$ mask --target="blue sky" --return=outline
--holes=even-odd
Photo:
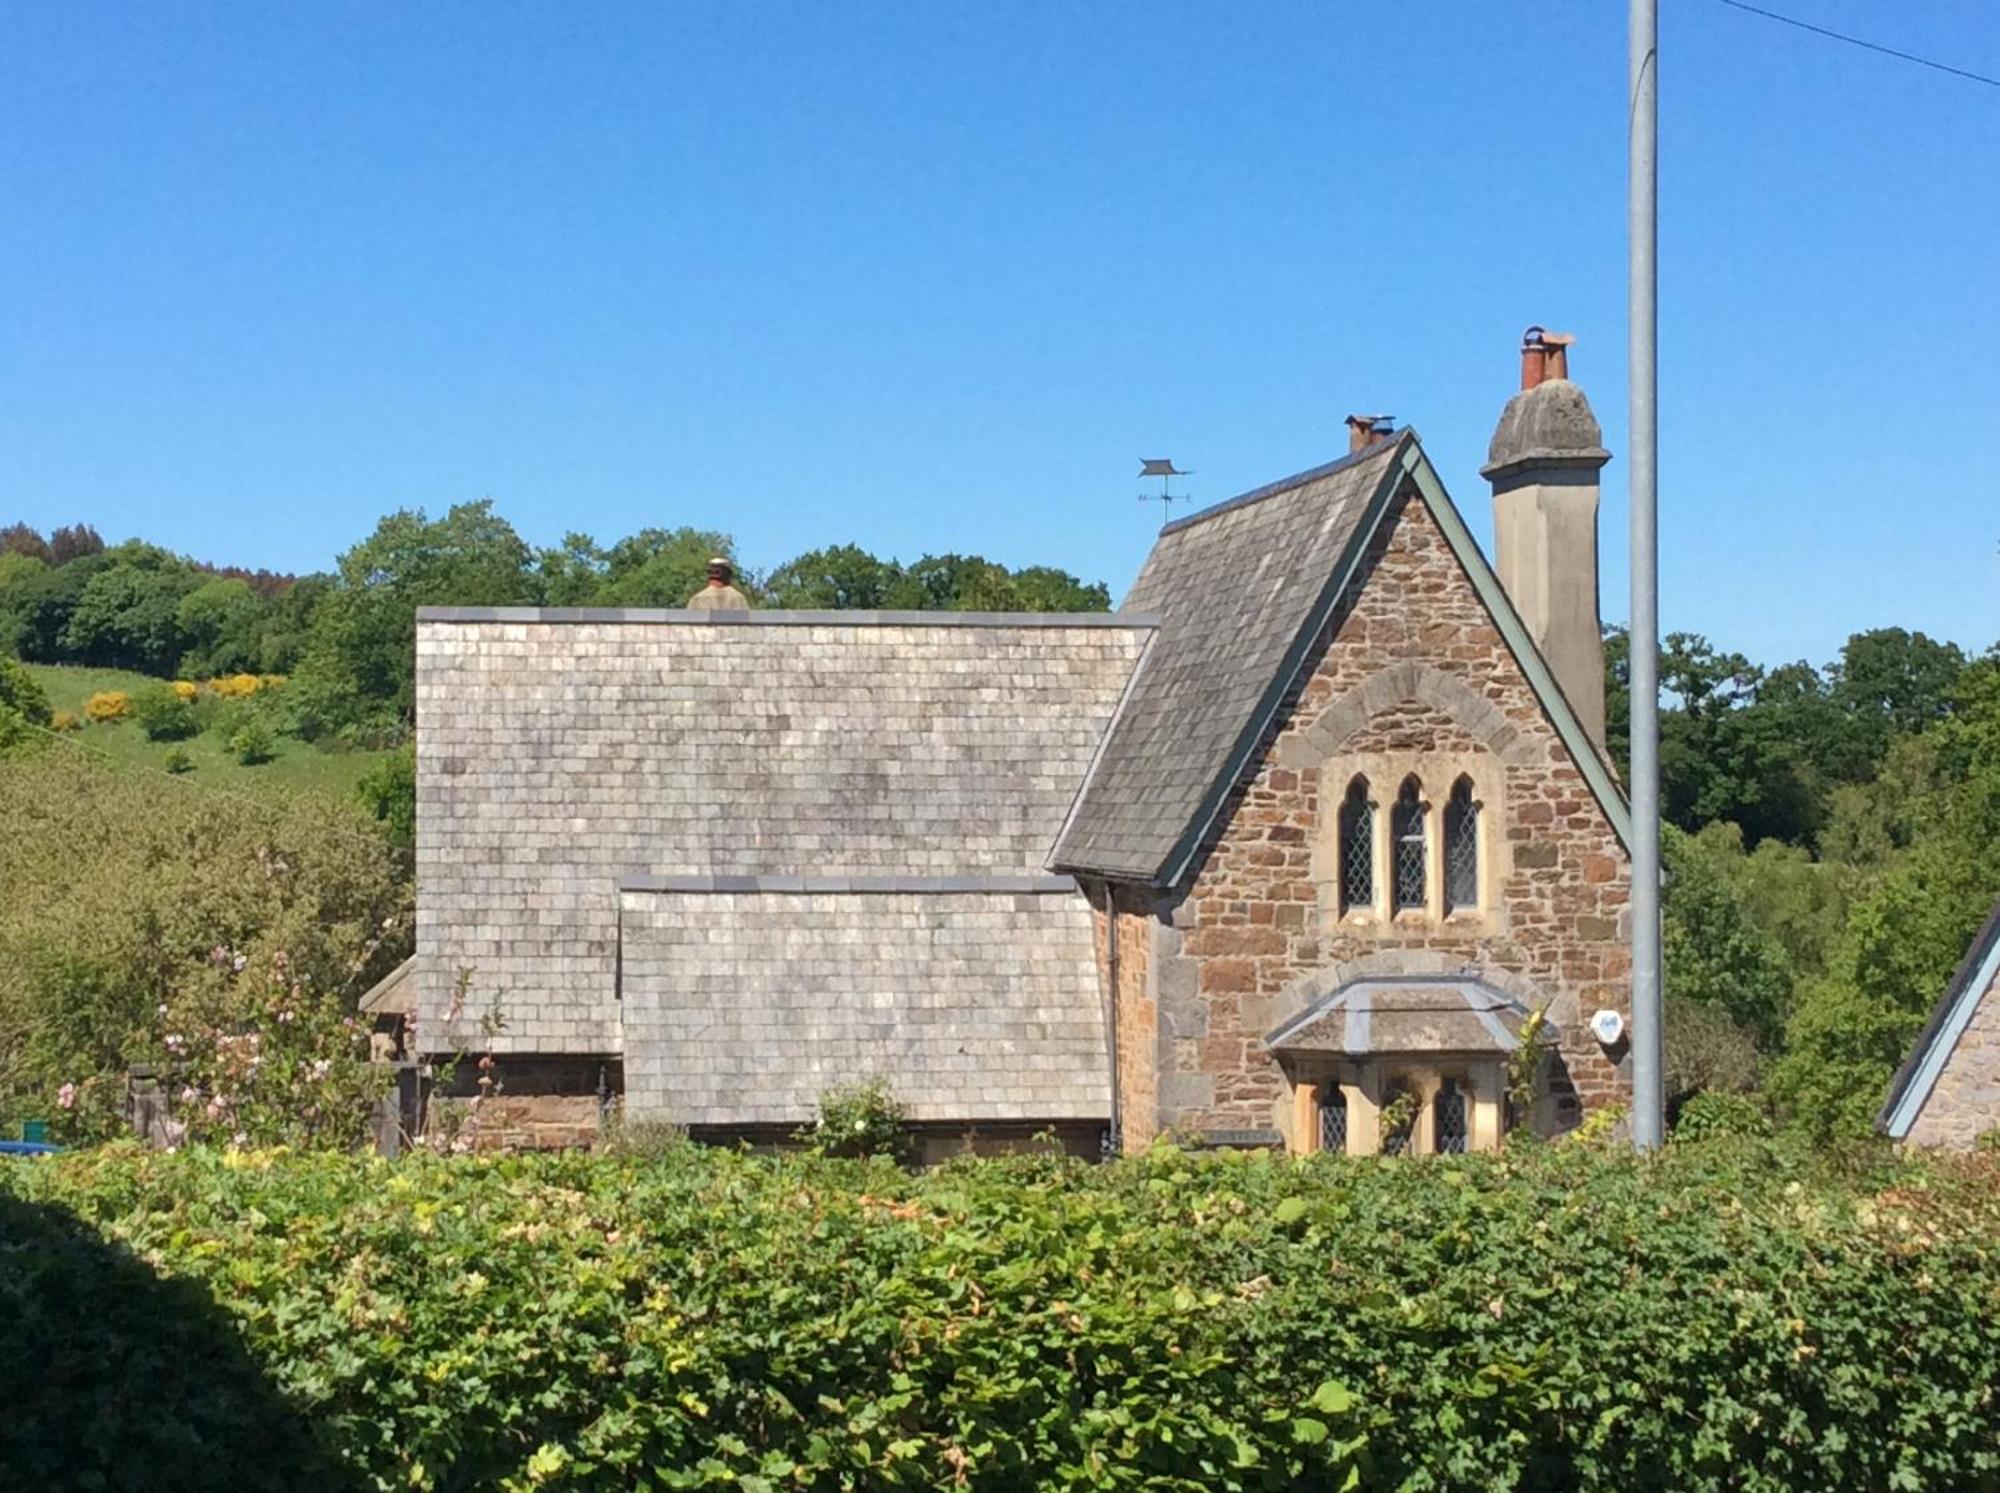
[[[1574,367],[1605,424],[1604,613],[1625,615],[1624,9],[1613,0],[1407,5],[1141,4],[53,5],[0,3],[0,520],[90,521],[220,561],[321,568],[388,509],[490,496],[532,542],[687,522],[729,529],[752,566],[850,539],[887,555],[957,550],[1129,584],[1159,519],[1134,477],[1139,456],[1172,455],[1211,501],[1339,454],[1346,412],[1386,410],[1415,425],[1483,540],[1491,531],[1480,462],[1530,321],[1576,332]],[[1697,0],[1665,0],[1662,72],[1662,617],[1766,660],[1828,657],[1852,629],[1895,622],[1982,647],[2000,634],[2000,95]],[[1984,0],[1786,0],[1796,15],[2000,74],[2000,10]]]

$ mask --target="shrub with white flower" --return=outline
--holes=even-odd
[[[853,1157],[877,1155],[901,1158],[909,1148],[905,1111],[882,1079],[829,1089],[820,1096],[818,1118],[794,1137],[821,1155]]]

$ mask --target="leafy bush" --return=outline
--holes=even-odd
[[[164,770],[170,774],[183,775],[193,771],[195,765],[192,758],[185,749],[176,747],[168,753],[163,762]]]
[[[1763,1104],[1750,1094],[1718,1092],[1699,1092],[1681,1106],[1674,1128],[1675,1139],[1690,1140],[1722,1135],[1743,1136],[1768,1136],[1772,1129],[1769,1116]]]
[[[227,746],[241,764],[247,766],[259,765],[271,761],[276,753],[276,740],[272,729],[260,719],[250,719],[239,726],[227,737]]]
[[[348,1101],[375,1079],[359,1072],[367,1030],[350,1022],[354,1000],[408,950],[408,891],[376,829],[349,805],[307,793],[276,807],[117,770],[84,753],[49,751],[0,767],[0,772],[0,1065],[0,1122],[47,1116],[56,1140],[78,1142],[120,1133],[127,1069],[142,1063],[173,1074],[169,1097],[191,1134],[349,1143],[362,1135],[365,1117]],[[263,1053],[252,1081],[236,1071],[240,1057]]]
[[[52,730],[65,733],[74,731],[80,728],[82,722],[74,712],[67,710],[55,710],[52,714],[49,724]]]
[[[796,1138],[812,1147],[817,1154],[829,1157],[901,1157],[909,1144],[904,1111],[885,1083],[879,1079],[831,1089],[819,1096],[819,1113],[814,1123],[799,1131]]]
[[[84,712],[87,719],[98,724],[123,720],[130,714],[131,704],[129,695],[124,691],[113,690],[93,693],[85,703]]]
[[[140,689],[130,700],[130,713],[151,741],[182,740],[196,734],[200,726],[192,696],[183,697],[173,686],[164,683]]]
[[[255,1425],[301,1428],[355,1488],[1341,1488],[1788,1489],[1989,1487],[2000,1462],[2000,1210],[1993,1162],[1882,1162],[1846,1175],[1776,1145],[1721,1138],[1673,1146],[1645,1163],[1569,1147],[1425,1161],[1155,1153],[1099,1169],[1050,1157],[959,1161],[914,1178],[889,1165],[678,1148],[661,1155],[379,1159],[274,1152],[147,1154],[122,1146],[0,1170],[0,1193],[153,1266],[196,1298],[172,1309],[220,1312],[278,1403],[262,1418],[203,1408],[249,1451]],[[92,1316],[92,1367],[57,1393],[23,1374],[0,1426],[0,1463],[58,1484],[65,1469],[163,1439],[150,1402],[129,1403],[120,1368],[172,1326],[141,1284]],[[77,1363],[79,1350],[48,1310],[66,1287],[8,1277],[23,1363]],[[244,1457],[243,1477],[299,1487],[295,1467]]]
[[[356,791],[362,802],[380,823],[393,843],[406,847],[414,844],[416,816],[415,794],[416,780],[414,746],[406,744],[389,755],[358,782]]]
[[[15,659],[0,654],[0,710],[11,710],[31,724],[48,726],[51,722],[52,713],[45,693],[38,682],[25,666]]]

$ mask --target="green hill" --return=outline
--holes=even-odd
[[[83,724],[64,735],[67,743],[100,753],[122,765],[164,772],[171,753],[182,751],[193,765],[185,777],[207,785],[257,792],[286,794],[313,789],[343,796],[351,795],[357,783],[388,754],[380,751],[330,751],[286,735],[275,736],[272,760],[253,766],[243,766],[229,749],[223,733],[211,726],[181,741],[151,741],[136,721],[92,722],[85,717],[85,703],[95,693],[120,690],[130,695],[162,683],[157,678],[129,670],[61,665],[27,665],[48,696],[53,711],[72,713]]]

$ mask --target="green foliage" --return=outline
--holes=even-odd
[[[392,843],[404,847],[414,846],[416,819],[416,774],[414,745],[406,744],[388,755],[358,783],[357,790],[361,802],[381,825]]]
[[[180,741],[197,734],[201,724],[196,703],[193,699],[184,698],[169,685],[159,682],[136,692],[131,696],[131,715],[151,741]]]
[[[387,845],[361,814],[309,795],[277,808],[115,769],[77,751],[54,749],[0,765],[0,888],[0,1122],[48,1116],[65,1142],[117,1133],[127,1071],[135,1062],[166,1066],[195,1097],[177,1108],[195,1127],[265,1138],[351,1140],[361,1117],[325,1096],[358,1090],[366,1032],[346,1024],[354,999],[408,950],[408,895]],[[233,1065],[254,1050],[272,1054],[253,1084],[234,1074]]]
[[[0,711],[10,711],[29,724],[47,727],[52,719],[52,711],[46,694],[37,680],[17,659],[0,654]]]
[[[1765,1137],[1773,1133],[1770,1118],[1761,1102],[1748,1094],[1706,1091],[1692,1097],[1680,1108],[1673,1130],[1675,1140],[1699,1140],[1718,1136]]]
[[[235,577],[219,577],[200,584],[182,598],[175,614],[184,649],[178,667],[189,678],[205,678],[241,672],[257,673],[267,669],[261,640],[268,608],[246,581]]]
[[[1155,1153],[1100,1169],[1049,1157],[957,1162],[914,1178],[886,1165],[671,1148],[656,1155],[377,1160],[330,1155],[100,1150],[0,1172],[21,1205],[185,1284],[178,1331],[217,1312],[294,1427],[353,1485],[389,1488],[1412,1488],[1728,1489],[1981,1487],[2000,1464],[1992,1385],[2000,1380],[2000,1217],[1990,1165],[1881,1160],[1842,1174],[1784,1147],[1725,1135],[1678,1142],[1647,1162],[1566,1146],[1431,1162]],[[51,1414],[0,1419],[0,1461],[41,1474],[161,1427],[139,1426],[118,1366],[169,1328],[141,1282],[85,1341],[105,1362]],[[36,1273],[8,1284],[52,1359],[68,1361],[65,1282]],[[213,1434],[254,1444],[256,1420],[233,1417]]]
[[[1717,1007],[1766,1046],[1776,1046],[1789,1005],[1792,971],[1780,945],[1746,916],[1726,863],[1743,858],[1741,839],[1732,825],[1716,825],[1693,838],[1668,826],[1663,830],[1662,849],[1668,877],[1662,924],[1667,987],[1685,999]]]
[[[876,1080],[833,1088],[820,1095],[819,1112],[814,1122],[799,1132],[796,1138],[810,1146],[815,1153],[827,1157],[900,1157],[907,1153],[908,1137],[905,1112],[884,1081]]]
[[[1763,1064],[1756,1040],[1751,1033],[1736,1023],[1722,1005],[1690,998],[1669,983],[1665,1004],[1665,1054],[1664,1087],[1669,1119],[1697,1094],[1744,1094],[1756,1088]]]
[[[245,720],[227,735],[227,747],[240,764],[246,766],[260,765],[271,761],[276,754],[276,738],[270,726],[262,719],[253,716]]]
[[[815,609],[1099,611],[1109,609],[1109,591],[1101,584],[1085,585],[1067,572],[1050,567],[1029,567],[1013,572],[977,556],[927,556],[907,568],[895,560],[884,561],[852,545],[810,551],[773,571],[764,584],[769,604],[777,607]]]
[[[195,765],[191,755],[183,748],[178,747],[168,753],[163,760],[163,768],[167,773],[178,776],[193,772]]]
[[[382,519],[371,536],[340,556],[338,582],[316,611],[294,681],[300,730],[308,739],[344,732],[352,734],[396,732],[411,718],[413,706],[415,612],[421,605],[497,605],[530,603],[536,599],[529,570],[530,552],[512,528],[482,501],[455,505],[441,519],[429,520],[421,510],[403,510]]]

